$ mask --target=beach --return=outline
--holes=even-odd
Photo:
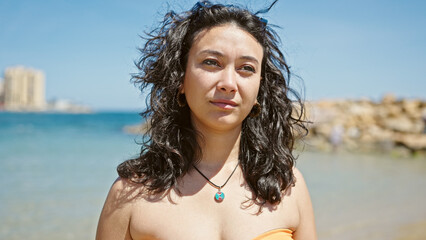
[[[94,239],[97,223],[102,206],[109,188],[117,176],[115,169],[120,162],[136,155],[140,148],[136,143],[141,136],[126,134],[123,130],[124,126],[139,124],[141,120],[137,113],[54,114],[8,113],[0,113],[0,180],[3,186],[0,191],[0,239]],[[319,239],[358,239],[362,238],[377,239],[413,240],[426,239],[426,190],[426,161],[423,157],[411,158],[398,158],[383,154],[331,153],[305,151],[300,153],[296,165],[303,174],[310,190],[314,208]]]
[[[364,238],[373,239],[425,239],[426,235],[425,231],[426,209],[423,204],[426,200],[426,164],[425,159],[403,159],[386,156],[376,155],[317,153],[304,152],[298,162],[298,166],[303,172],[312,196],[319,238],[324,239],[360,239]]]

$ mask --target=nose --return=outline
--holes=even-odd
[[[237,78],[237,74],[234,70],[234,69],[230,67],[225,69],[224,69],[220,77],[220,79],[217,85],[218,90],[222,92],[229,93],[233,93],[237,92],[237,81],[236,83]]]

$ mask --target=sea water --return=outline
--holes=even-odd
[[[123,133],[123,126],[139,124],[142,120],[137,113],[54,114],[6,113],[0,113],[0,239],[94,239],[97,223],[102,206],[110,186],[117,177],[115,169],[118,164],[138,154],[140,147],[136,142],[141,141],[140,136]],[[297,166],[303,173],[311,194],[315,212],[319,239],[398,239],[397,235],[403,225],[426,220],[426,159],[395,159],[388,156],[349,154],[335,154],[303,152],[297,161]]]
[[[138,154],[139,146],[135,142],[141,140],[136,136],[125,134],[122,129],[126,125],[133,125],[141,122],[141,118],[135,113],[62,114],[0,113],[0,238],[1,239],[93,239],[98,217],[109,187],[117,177],[115,168],[121,162]]]

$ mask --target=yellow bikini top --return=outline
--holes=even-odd
[[[275,229],[270,231],[269,231],[262,234],[258,236],[251,240],[293,240],[292,235],[293,232],[291,230],[287,229]]]

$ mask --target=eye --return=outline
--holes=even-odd
[[[218,61],[211,59],[204,59],[202,63],[209,66],[220,66],[218,62]]]
[[[241,67],[240,70],[246,71],[254,73],[256,73],[256,72],[255,68],[249,65],[245,65]]]

